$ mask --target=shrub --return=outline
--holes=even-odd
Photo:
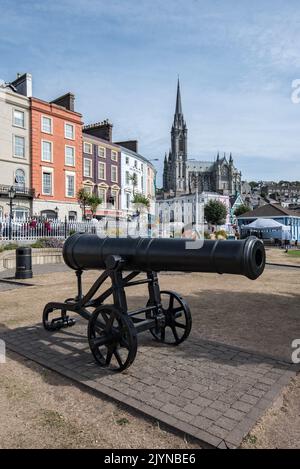
[[[228,235],[226,231],[224,230],[218,230],[220,231],[216,231],[215,234],[217,239],[227,239]]]
[[[36,248],[62,248],[64,243],[64,240],[55,238],[41,238],[31,245],[31,247]]]
[[[16,250],[14,249],[18,248],[18,244],[14,243],[9,243],[3,246],[3,250]]]

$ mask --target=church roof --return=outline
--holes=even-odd
[[[179,77],[178,79],[177,88],[177,92],[176,105],[175,114],[180,114],[181,116],[182,112],[181,95],[180,90],[180,86]]]
[[[207,171],[212,169],[213,163],[212,161],[204,161],[194,160],[188,159],[186,165],[187,169],[193,171],[191,170],[199,171],[199,170],[203,171]]]

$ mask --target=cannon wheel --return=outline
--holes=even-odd
[[[69,327],[73,326],[76,322],[74,318],[69,318],[66,313],[66,309],[63,308],[63,304],[61,307],[55,307],[53,304],[49,303],[44,307],[42,319],[44,328],[48,331],[54,331],[58,330],[62,328]],[[57,317],[49,321],[49,315],[55,312],[53,311],[60,311],[60,316]]]
[[[132,321],[126,314],[121,312],[114,305],[102,305],[94,311],[89,321],[88,328],[88,338],[91,351],[96,361],[102,366],[114,371],[123,371],[133,363],[137,352],[137,333]]]
[[[177,345],[181,343],[189,336],[192,325],[192,319],[190,309],[185,300],[178,294],[172,291],[161,291],[162,310],[165,317],[165,325],[161,327],[149,329],[151,333],[156,340],[167,344]],[[147,305],[149,307],[149,301]]]

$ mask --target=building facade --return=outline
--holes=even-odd
[[[26,218],[31,214],[34,191],[31,188],[30,174],[31,168],[30,147],[31,143],[30,120],[30,99],[32,92],[32,79],[30,74],[19,76],[16,80],[9,84],[2,84],[0,87],[0,219],[8,216],[10,211],[8,194],[11,187],[13,187],[12,211],[12,215],[17,218]]]
[[[33,200],[32,212],[34,216],[42,216],[46,218],[57,218],[62,219],[66,217],[73,220],[81,217],[80,209],[77,198],[77,193],[82,184],[82,125],[81,114],[74,111],[74,95],[69,93],[51,102],[46,102],[36,98],[31,98],[31,130],[32,134],[31,145],[32,168],[31,173],[31,185],[35,190],[35,196]]]
[[[289,210],[281,206],[282,205],[277,203],[275,204],[266,204],[251,211],[245,213],[237,217],[238,226],[240,231],[243,225],[247,225],[259,218],[270,218],[280,223],[289,227],[288,236],[288,240],[295,240],[300,241],[300,211],[293,210]],[[269,237],[276,238],[276,232],[272,233],[270,230]]]
[[[88,193],[97,195],[103,202],[98,206],[95,216],[100,219],[104,217],[121,217],[120,202],[121,174],[121,154],[120,147],[112,143],[111,139],[112,131],[112,125],[106,121],[104,122],[83,127],[83,187]],[[86,215],[91,216],[91,211],[87,208]]]
[[[181,194],[208,191],[209,192],[216,192],[226,195],[234,195],[241,190],[241,172],[235,168],[231,152],[227,160],[226,154],[221,158],[218,152],[215,162],[188,159],[187,142],[187,135],[188,131],[182,110],[180,86],[178,79],[175,113],[171,133],[171,146],[168,156],[165,153],[163,176],[163,192],[172,196],[176,196]]]
[[[141,194],[148,198],[150,202],[148,213],[152,216],[155,216],[155,184],[156,172],[154,167],[150,161],[138,153],[137,148],[137,141],[134,147],[130,141],[129,148],[125,148],[126,142],[121,142],[121,169],[121,208],[125,216],[129,217],[134,216],[137,210],[132,201],[135,193]]]

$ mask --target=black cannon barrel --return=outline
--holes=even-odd
[[[105,269],[107,260],[111,256],[120,256],[124,261],[123,270],[159,271],[212,272],[243,275],[251,279],[255,279],[261,275],[265,266],[265,252],[263,243],[255,237],[250,237],[244,240],[204,240],[203,245],[199,249],[199,242],[185,239],[147,238],[101,238],[94,234],[76,233],[68,238],[64,244],[63,255],[65,263],[71,268],[77,270],[93,270]]]

